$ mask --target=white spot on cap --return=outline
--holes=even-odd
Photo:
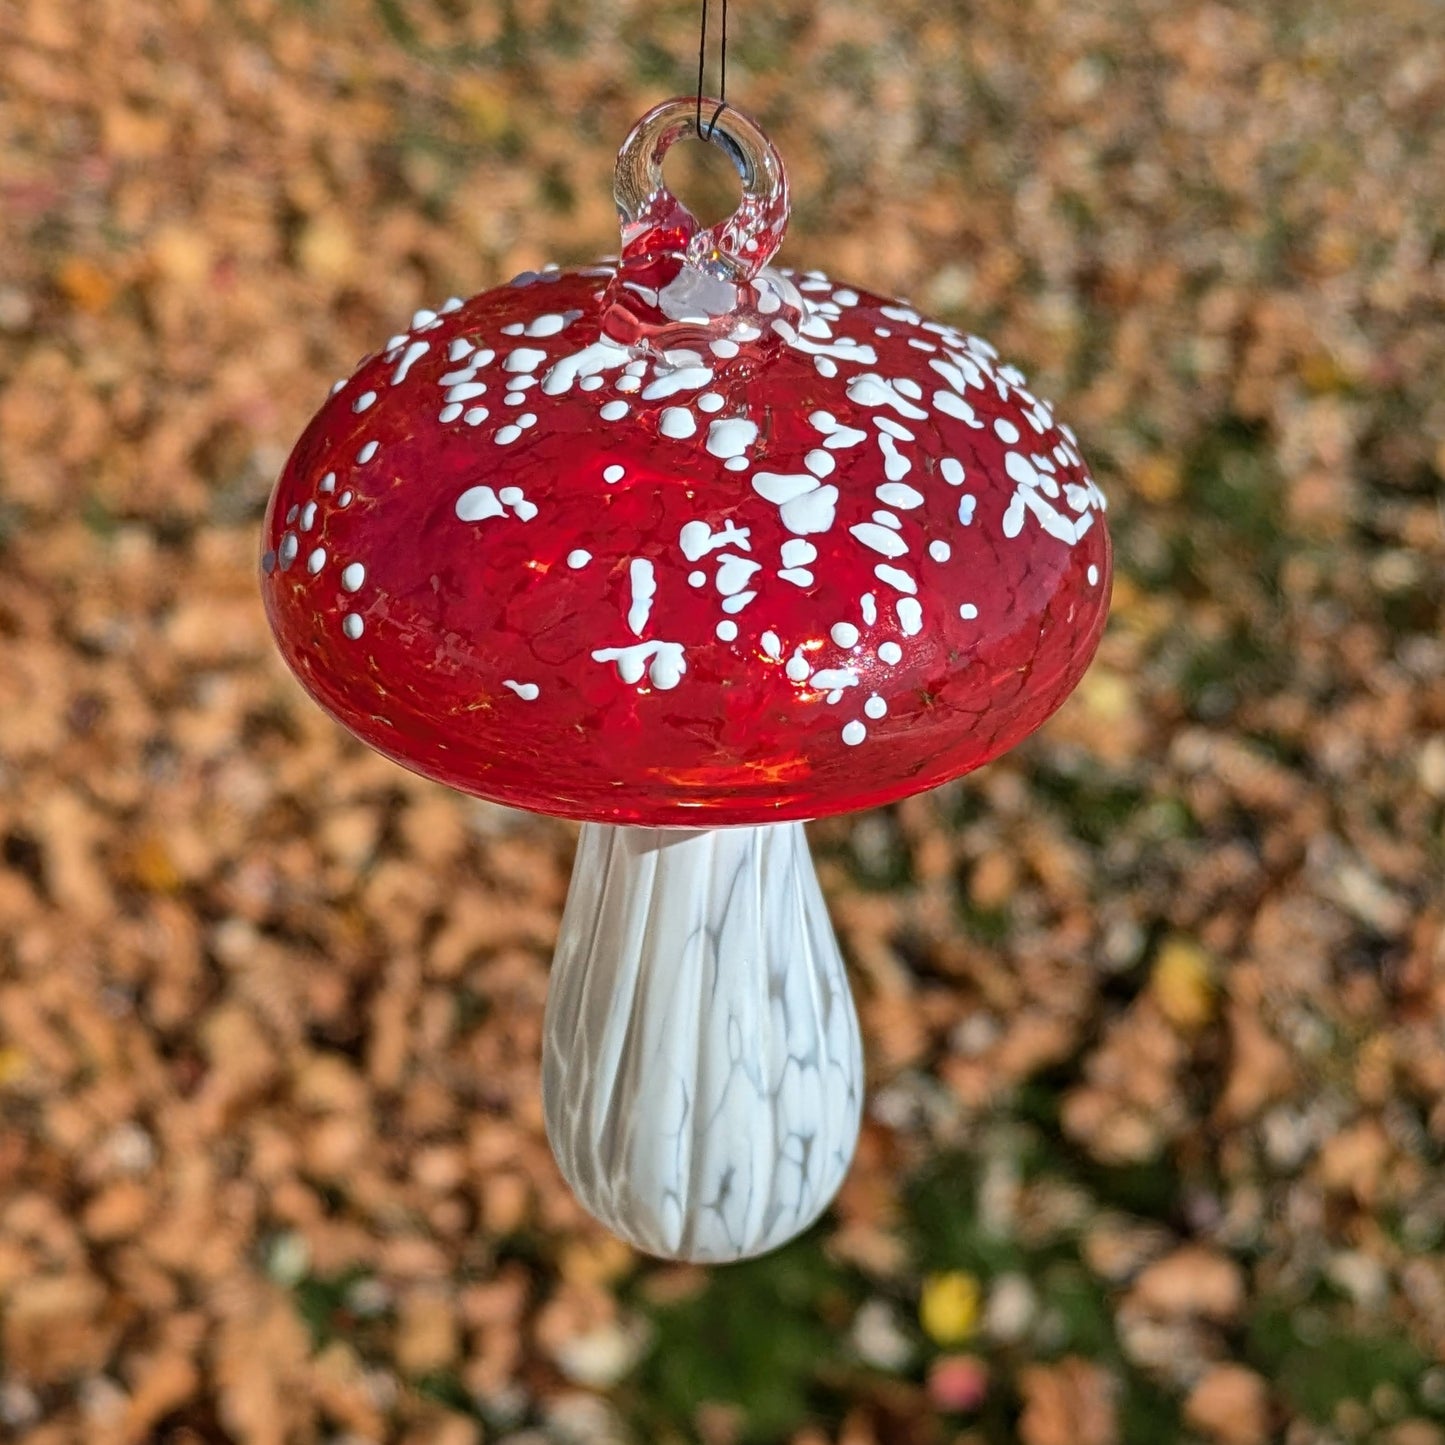
[[[376,454],[379,444],[376,440],[371,440],[362,447],[357,454],[356,460],[360,464],[367,464]]]
[[[963,603],[959,609],[960,617],[966,620],[975,620],[978,616],[978,609],[976,605],[972,603]]]
[[[543,393],[550,396],[567,392],[579,377],[584,378],[621,367],[628,362],[629,352],[604,340],[599,340],[570,355],[559,359],[545,374],[541,384]]]
[[[355,592],[362,586],[365,578],[365,566],[359,562],[352,562],[345,567],[341,574],[341,585],[347,592]]]
[[[1026,509],[1024,492],[1021,490],[1014,495],[1005,511],[1001,524],[1001,531],[1005,537],[1011,539],[1016,537],[1021,533]]]
[[[924,496],[913,487],[905,483],[894,481],[881,484],[874,492],[878,499],[888,505],[906,510],[914,509],[924,504]]]
[[[464,420],[468,425],[476,427],[489,417],[489,409],[483,405],[466,410]]]
[[[625,474],[625,468],[619,464],[612,464],[605,468],[603,474],[604,481],[610,484],[613,484],[621,480]]]
[[[781,658],[781,642],[776,633],[770,630],[763,633],[760,640],[764,653],[772,659],[777,660]]]
[[[377,395],[375,391],[368,390],[355,399],[352,406],[353,412],[358,414],[367,410],[377,401]]]
[[[310,554],[307,561],[308,572],[314,574],[319,572],[324,565],[326,558],[326,550],[322,547],[317,547]]]
[[[1098,567],[1092,564],[1088,567],[1087,578],[1089,585],[1096,586],[1098,583],[1100,575]]]
[[[579,313],[571,313],[567,315],[548,313],[535,318],[526,326],[524,334],[530,337],[546,337],[559,333]]]
[[[896,532],[885,526],[881,526],[874,522],[864,522],[850,527],[849,532],[867,547],[887,557],[897,557],[906,554],[908,550],[907,545]]]
[[[1017,427],[1008,419],[1001,417],[996,417],[993,422],[993,428],[998,438],[1008,445],[1012,445],[1020,439],[1020,433]]]
[[[740,349],[737,343],[724,338],[716,340],[710,343],[710,349],[714,355],[722,359],[730,359],[736,356]]]
[[[971,525],[974,518],[977,500],[973,494],[964,494],[960,499],[958,511],[959,520],[964,526]]]
[[[497,445],[507,445],[514,441],[522,435],[522,429],[516,425],[508,424],[499,429],[494,438]]]
[[[795,682],[806,682],[809,678],[811,669],[801,650],[797,649],[785,665],[785,672],[789,679]]]
[[[802,538],[792,538],[783,543],[780,550],[782,563],[789,568],[806,567],[817,559],[817,550],[814,545]]]
[[[438,415],[439,423],[448,424],[460,417],[464,409],[461,403],[457,402],[446,405]]]
[[[629,578],[631,590],[631,603],[627,617],[629,629],[637,636],[641,636],[648,619],[657,589],[652,561],[645,558],[634,558],[629,565]]]
[[[645,673],[650,683],[660,690],[669,690],[677,686],[686,670],[684,646],[677,643],[658,641],[647,641],[625,647],[594,650],[591,655],[594,661],[615,663],[619,677],[624,683],[635,684],[641,681]]]
[[[681,407],[668,407],[662,412],[659,422],[659,430],[663,435],[673,439],[684,439],[693,435],[696,430],[696,422],[690,411]]]
[[[512,679],[505,679],[503,685],[512,690],[520,699],[528,701],[534,700],[540,695],[540,689],[537,684],[519,682]]]
[[[886,701],[879,694],[873,693],[866,701],[864,705],[864,712],[870,718],[876,720],[886,715],[888,710]]]
[[[922,608],[916,598],[906,597],[898,601],[896,609],[904,636],[913,636],[918,634],[922,627]]]
[[[757,423],[745,418],[727,418],[710,422],[706,446],[711,455],[722,458],[738,458],[755,440],[758,433]]]
[[[754,573],[760,570],[760,563],[731,554],[724,553],[719,558],[719,569],[715,580],[718,591],[725,596],[730,596],[740,592],[747,586]]]
[[[345,636],[353,640],[360,638],[364,630],[364,622],[361,616],[355,613],[347,613],[343,620],[342,625]]]
[[[810,676],[809,683],[813,688],[841,695],[842,689],[859,684],[859,678],[855,670],[849,666],[842,668],[819,669]],[[837,702],[837,697],[829,696],[828,703]]]
[[[827,437],[824,444],[830,451],[847,449],[866,441],[868,435],[865,431],[844,426],[837,426]]]
[[[448,359],[454,362],[464,358],[476,349],[473,343],[462,337],[452,339],[448,349]]]
[[[715,632],[718,639],[729,642],[735,640],[738,634],[738,628],[737,623],[729,619],[724,619],[717,624]]]
[[[628,403],[622,400],[614,400],[606,403],[600,408],[599,415],[605,421],[613,421],[618,420],[627,415],[629,410]]]
[[[587,550],[579,548],[569,552],[566,558],[566,565],[573,570],[577,570],[586,566],[592,559],[592,554]]]
[[[325,474],[319,484],[319,490],[323,493],[332,493],[336,485],[336,473],[333,471]]]
[[[392,376],[392,385],[399,385],[405,380],[413,364],[429,351],[430,344],[423,341],[414,341],[408,347]]]
[[[867,735],[866,727],[862,721],[855,719],[847,723],[842,729],[841,736],[844,743],[850,746],[856,746],[862,743]]]
[[[931,558],[940,563],[947,562],[951,556],[951,549],[950,544],[942,540],[935,540],[929,543],[928,551]]]
[[[865,624],[871,626],[876,622],[877,614],[876,598],[873,593],[869,592],[863,594],[860,600],[861,611]]]
[[[798,535],[807,535],[827,532],[833,525],[839,490],[833,486],[825,486],[805,493],[784,504],[780,510],[781,521],[787,530]]]
[[[814,365],[820,375],[826,378],[836,377],[838,369],[836,363],[826,356],[820,355],[814,355]]]
[[[927,419],[927,412],[906,399],[905,381],[890,383],[875,373],[861,373],[849,382],[847,392],[849,399],[860,405],[869,407],[890,406],[905,417],[915,419]]]
[[[762,497],[775,505],[782,506],[807,493],[817,489],[818,481],[809,474],[788,474],[768,472],[758,472],[751,480],[751,487]]]
[[[289,567],[295,560],[299,552],[299,540],[294,533],[288,532],[283,538],[279,551],[279,559],[283,570]]]
[[[505,515],[505,509],[492,488],[488,486],[477,486],[467,490],[458,497],[455,507],[456,515],[465,522],[474,522],[497,516]]]
[[[720,531],[713,532],[709,523],[696,519],[684,524],[679,533],[679,546],[687,560],[695,561],[724,546],[734,544],[745,551],[750,551],[750,528],[739,528],[730,520],[725,521]]]
[[[662,399],[684,390],[695,390],[710,383],[713,376],[712,369],[704,366],[682,366],[675,370],[659,373],[645,388],[642,393],[643,399],[648,400]]]
[[[970,404],[952,392],[936,391],[933,397],[933,406],[945,414],[961,420],[974,429],[982,429],[983,423],[979,420]]]
[[[715,392],[707,392],[698,398],[696,403],[699,410],[707,414],[711,414],[720,410],[725,403],[723,397]]]
[[[877,654],[880,660],[889,665],[895,665],[902,659],[902,649],[897,643],[890,640],[883,643],[877,648]]]
[[[317,503],[309,500],[302,509],[299,523],[301,531],[309,531],[313,527],[317,512]]]
[[[707,581],[707,574],[699,568],[690,572],[687,579],[689,585],[695,588],[699,588],[705,585]]]
[[[726,597],[721,604],[724,611],[728,613],[736,613],[741,611],[757,596],[756,591],[748,590],[733,596]]]
[[[546,358],[546,351],[534,348],[520,347],[513,350],[504,360],[503,369],[509,372],[533,372]]]
[[[917,584],[910,574],[898,568],[893,567],[887,564],[880,564],[874,568],[876,577],[900,591],[910,594],[915,593],[917,589]]]
[[[836,469],[836,460],[828,451],[820,448],[815,448],[807,453],[804,459],[804,465],[814,475],[820,478],[830,475]]]
[[[843,648],[851,648],[858,642],[860,634],[858,628],[849,622],[840,622],[834,624],[830,630],[830,635],[835,644]]]
[[[897,450],[896,444],[890,436],[881,433],[877,438],[885,459],[885,475],[893,482],[907,475],[912,466],[911,461]]]
[[[947,483],[954,486],[961,485],[965,478],[965,471],[961,463],[953,457],[944,457],[940,464],[942,475]]]

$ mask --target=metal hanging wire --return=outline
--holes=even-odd
[[[707,54],[708,23],[712,0],[701,0],[701,13],[695,126],[698,135],[705,139],[711,139],[714,127],[726,106],[728,23],[729,0],[721,0],[722,5],[719,67],[720,71],[718,97],[719,103],[705,129],[703,124],[702,113]]]

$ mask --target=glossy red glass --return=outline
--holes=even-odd
[[[305,432],[281,476],[266,519],[263,592],[284,657],[316,700],[362,739],[408,767],[473,794],[532,810],[594,820],[694,827],[803,819],[882,803],[941,783],[989,760],[1034,730],[1072,690],[1094,653],[1107,611],[1111,560],[1102,502],[1070,433],[989,346],[896,301],[806,275],[762,269],[782,229],[774,213],[757,255],[711,273],[666,196],[672,228],[661,252],[639,222],[621,265],[532,275],[415,321],[335,391]],[[708,308],[717,284],[738,289],[732,309]]]

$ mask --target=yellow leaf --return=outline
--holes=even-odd
[[[484,140],[495,141],[505,133],[512,119],[508,96],[492,79],[471,75],[462,75],[453,86],[453,97],[456,104],[466,117],[474,134]]]
[[[116,286],[112,277],[94,260],[81,256],[71,256],[61,263],[55,274],[56,285],[69,300],[82,310],[98,315],[108,309],[115,295]]]
[[[1086,673],[1078,689],[1081,701],[1099,720],[1108,723],[1118,723],[1132,716],[1135,710],[1135,696],[1133,682],[1123,674],[1099,663]]]
[[[1156,503],[1166,503],[1175,500],[1180,493],[1182,479],[1178,463],[1171,455],[1153,454],[1142,459],[1135,467],[1133,477],[1136,492],[1148,501]]]
[[[164,839],[153,832],[140,838],[132,848],[129,858],[131,877],[137,885],[149,892],[170,893],[179,889],[183,882]]]
[[[1176,1028],[1184,1032],[1193,1032],[1213,1021],[1216,1011],[1216,992],[1213,963],[1206,951],[1195,941],[1181,937],[1167,939],[1160,949],[1151,973],[1150,988],[1159,1009]]]
[[[935,1343],[945,1346],[956,1345],[968,1339],[977,1327],[981,1306],[981,1288],[975,1276],[963,1271],[950,1271],[931,1275],[925,1279],[919,1304],[919,1317],[923,1330]]]

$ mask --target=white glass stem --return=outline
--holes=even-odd
[[[655,1256],[713,1262],[741,1259],[779,1246],[806,1228],[829,1203],[847,1170],[855,1146],[864,1089],[857,1014],[800,823],[698,831],[584,824],[552,971],[545,1021],[543,1088],[548,1136],[563,1174],[588,1210],[619,1235]]]

